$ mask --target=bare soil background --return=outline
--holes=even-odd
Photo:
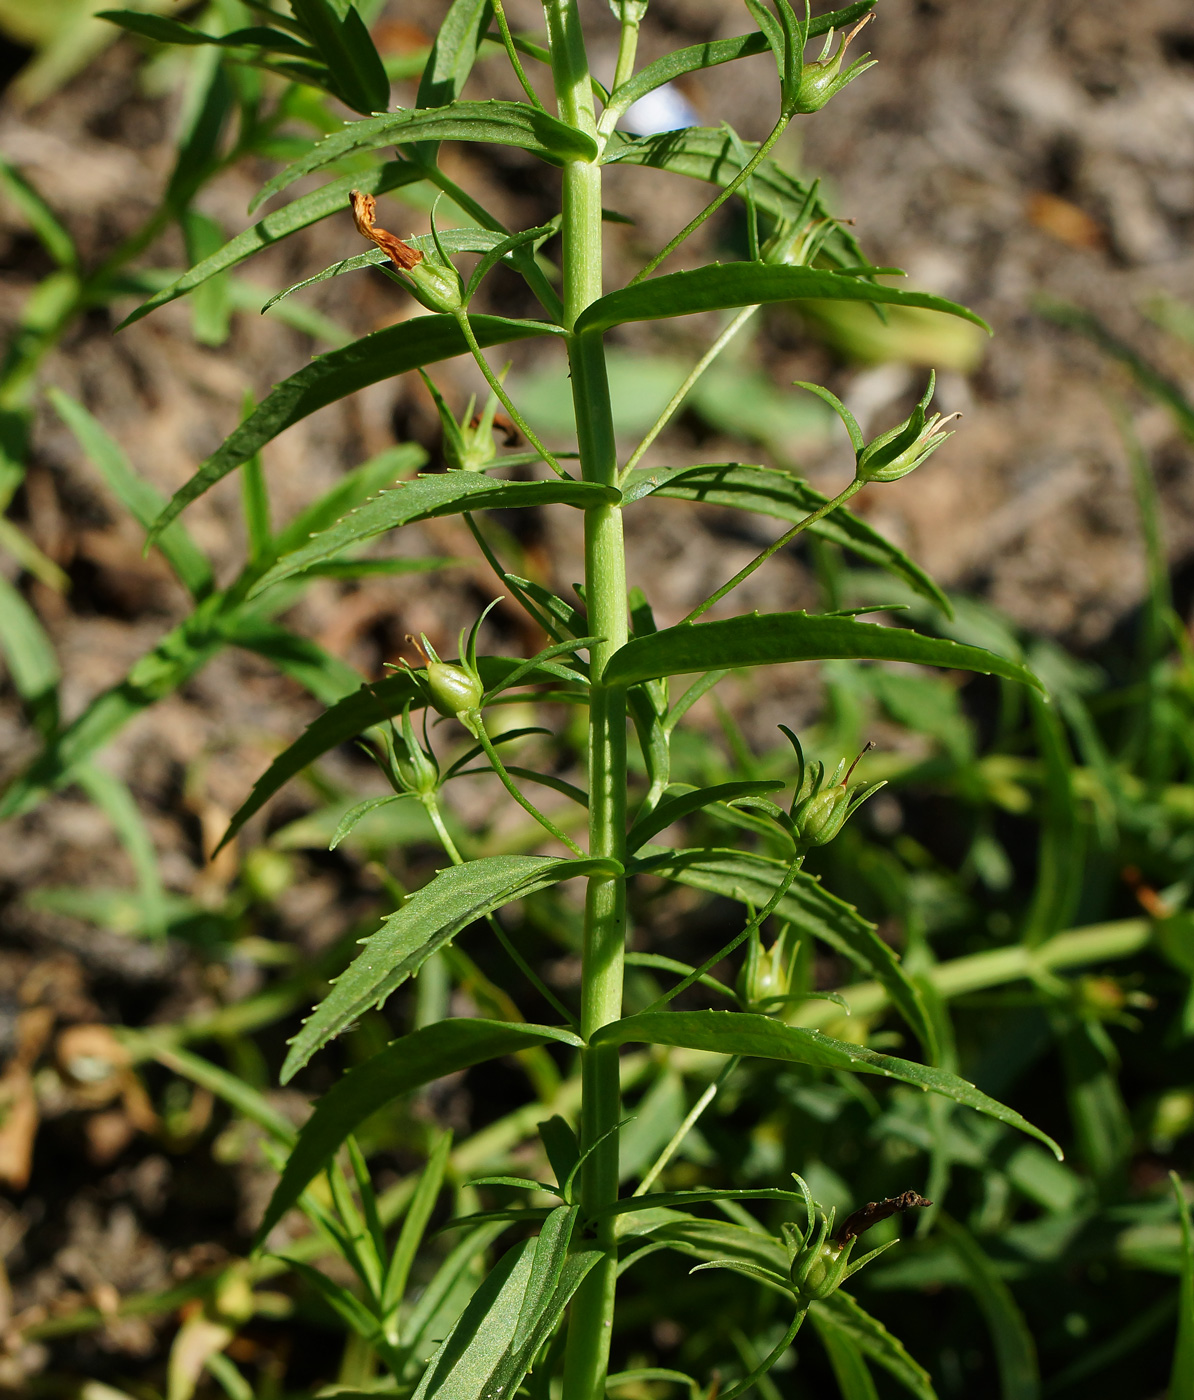
[[[914,478],[864,491],[856,506],[950,588],[975,589],[1024,626],[1082,649],[1096,646],[1141,600],[1145,572],[1127,468],[1108,396],[1127,396],[1158,475],[1169,555],[1180,583],[1194,554],[1194,457],[1164,412],[1138,401],[1098,351],[1038,315],[1041,296],[1084,305],[1189,383],[1194,355],[1148,323],[1140,308],[1158,294],[1194,302],[1194,24],[1188,0],[1067,0],[883,0],[865,39],[880,64],[802,128],[786,155],[819,175],[875,262],[906,267],[913,282],[974,307],[996,330],[978,365],[943,369],[939,405],[965,414],[957,436]],[[0,1204],[0,1324],[168,1285],[222,1252],[242,1249],[263,1175],[213,1168],[210,1147],[153,1138],[128,1095],[98,1105],[50,1071],[40,1077],[40,1125],[31,1184]],[[261,984],[260,968],[209,968],[198,955],[32,910],[25,896],[42,885],[129,883],[132,873],[105,820],[73,789],[7,827],[0,843],[0,1052],[19,1059],[30,1008],[45,1007],[44,1069],[64,1028],[90,1022],[150,1023],[232,1002]],[[162,492],[174,490],[237,423],[246,389],[259,396],[325,345],[255,313],[238,312],[226,345],[196,345],[186,302],[177,302],[114,338],[106,312],[89,317],[52,356],[45,378],[83,401]],[[103,758],[130,785],[150,823],[168,888],[217,897],[236,872],[203,856],[270,756],[318,712],[313,700],[255,658],[227,650],[183,690],[130,724]],[[67,594],[21,579],[61,656],[68,719],[186,613],[185,598],[44,404],[15,518],[72,580]],[[148,213],[169,172],[177,99],[168,70],[122,40],[52,98],[29,110],[0,109],[0,149],[46,196],[91,260],[99,260]],[[442,576],[315,585],[288,622],[373,678],[412,631],[446,642],[492,593],[484,570],[459,568]],[[363,392],[293,428],[265,453],[276,518],[283,521],[348,469],[395,441],[420,441],[438,461],[439,422],[416,376]],[[631,559],[666,624],[743,563],[777,527],[762,520],[746,531],[711,507],[641,514]],[[782,389],[798,378],[828,382],[875,428],[908,411],[928,362],[851,364],[818,329],[783,308],[767,313],[743,358]],[[317,954],[368,908],[377,881],[348,862],[298,855],[271,933]],[[638,169],[611,178],[609,202],[636,222],[609,227],[611,277],[630,273],[707,199],[707,189]],[[95,1373],[158,1364],[165,1334],[157,1323],[128,1319],[71,1343],[15,1345],[0,1370],[12,1393],[52,1362]],[[773,119],[762,57],[704,74],[683,91],[702,121],[729,120],[747,138],[763,136]],[[555,176],[510,154],[484,164],[452,153],[453,171],[515,228],[541,222]],[[347,213],[269,251],[240,270],[267,294],[361,248]],[[749,29],[745,10],[724,0],[652,0],[642,55]],[[355,335],[413,313],[394,287],[368,272],[302,294]],[[8,328],[48,264],[13,208],[0,204],[0,326]],[[236,486],[227,483],[188,512],[191,528],[227,578],[243,551]],[[758,450],[687,414],[646,463],[741,460]],[[748,734],[816,705],[816,687],[786,671],[738,696]],[[553,534],[529,516],[515,526],[546,582],[565,593],[575,577],[579,537],[569,522]],[[743,591],[743,606],[804,606],[812,597],[808,566],[795,554],[778,558]],[[845,481],[841,437],[813,434],[772,454],[825,488]],[[232,236],[266,170],[238,168],[205,194],[204,207]],[[38,749],[9,686],[0,691],[0,778],[11,777]],[[707,323],[637,328],[627,350],[672,355],[698,352]],[[463,524],[439,521],[403,538],[403,550],[471,554]],[[444,6],[425,0],[391,7],[388,19],[431,35]],[[729,214],[672,261],[676,268],[735,242]],[[457,409],[480,381],[459,361],[438,377]],[[491,306],[510,315],[531,310],[513,281],[495,282]],[[402,235],[426,229],[426,215],[384,203],[385,221]],[[598,66],[615,33],[606,5],[591,0]],[[480,69],[480,95],[514,96],[494,60]],[[513,611],[498,612],[496,630],[535,646]],[[181,242],[166,238],[149,261],[182,268]],[[514,348],[514,376],[535,374],[539,351]],[[365,788],[373,778],[341,756],[336,776]],[[271,825],[303,809],[297,791],[275,803]],[[536,26],[535,5],[510,4],[514,25]]]

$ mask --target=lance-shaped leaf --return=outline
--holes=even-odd
[[[904,971],[897,953],[879,937],[876,926],[863,918],[854,907],[824,889],[815,877],[802,871],[797,874],[775,910],[776,918],[791,923],[800,933],[814,936],[851,960],[880,983],[932,1059],[936,1055],[936,1037],[921,991]],[[702,848],[647,856],[633,865],[632,869],[762,908],[787,877],[788,864],[749,852],[728,849]]]
[[[714,265],[657,277],[610,293],[590,305],[576,321],[575,331],[601,333],[626,322],[639,322],[722,309],[795,300],[840,300],[889,304],[933,310],[960,317],[989,330],[986,322],[966,308],[938,296],[883,286],[844,273],[806,267],[746,262]]]
[[[447,314],[416,317],[371,334],[351,344],[314,358],[311,363],[279,384],[173,497],[154,525],[150,537],[152,541],[189,504],[287,428],[315,411],[361,388],[433,362],[468,353],[468,345],[455,318]],[[469,317],[477,341],[482,347],[560,332],[548,323],[483,316]]]
[[[824,506],[828,498],[788,472],[760,466],[729,463],[680,468],[640,469],[633,472],[622,494],[627,505],[649,494],[751,511],[795,523]],[[902,579],[914,590],[950,616],[952,612],[948,599],[935,582],[911,559],[860,518],[841,507],[808,528],[810,532],[835,543]]]
[[[1061,1148],[1047,1135],[1015,1111],[983,1093],[967,1081],[944,1071],[880,1053],[869,1048],[836,1040],[814,1031],[789,1026],[768,1017],[738,1011],[653,1012],[629,1017],[603,1027],[591,1038],[591,1045],[639,1043],[674,1046],[728,1055],[741,1055],[804,1064],[816,1068],[877,1075],[903,1082],[946,1097],[1013,1127],[1045,1143],[1061,1160]]]
[[[338,7],[329,0],[289,0],[295,17],[303,24],[331,75],[338,94],[346,104],[358,112],[373,113],[385,110],[389,106],[390,86],[384,65],[361,16],[353,4]]]
[[[743,35],[683,48],[665,56],[646,66],[612,93],[607,109],[621,115],[634,103],[656,88],[692,72],[704,70],[740,58],[766,53],[769,47],[766,37],[758,31]],[[859,0],[859,2],[812,18],[807,30],[809,39],[824,34],[831,28],[840,28],[853,23],[874,6],[877,0]]]
[[[602,1254],[594,1249],[567,1254],[567,1243],[575,1216],[575,1208],[562,1207],[548,1216],[538,1237],[513,1247],[491,1272],[431,1360],[411,1400],[501,1400],[514,1395],[540,1348],[557,1326],[568,1301]]]
[[[308,541],[303,547],[283,557],[261,580],[254,591],[259,592],[322,561],[340,554],[346,547],[415,521],[477,510],[567,504],[579,509],[618,503],[620,496],[616,489],[584,482],[555,479],[536,482],[507,482],[465,472],[452,472],[425,477],[381,493]]]
[[[257,1239],[262,1241],[285,1212],[294,1205],[309,1182],[326,1166],[343,1141],[371,1114],[395,1098],[433,1080],[486,1061],[554,1041],[577,1047],[581,1042],[571,1032],[551,1027],[454,1017],[426,1027],[396,1041],[340,1078],[318,1103],[302,1130],[265,1214]]]
[[[279,755],[255,785],[249,797],[234,816],[221,842],[221,847],[234,837],[247,821],[287,782],[322,755],[362,734],[376,724],[401,713],[407,703],[422,703],[422,696],[409,673],[400,672],[374,683],[367,683],[334,705],[312,723],[301,737]],[[483,682],[487,687],[499,683],[524,663],[512,658],[478,657],[478,668]],[[548,662],[537,665],[535,672],[525,677],[524,683],[532,684],[550,680],[572,682],[576,679],[566,668]]]
[[[778,780],[730,782],[676,794],[664,800],[652,811],[637,819],[627,835],[626,848],[628,852],[634,852],[666,827],[688,815],[716,802],[728,802],[738,797],[763,795],[780,790],[785,784]]]
[[[194,266],[169,286],[158,292],[129,315],[116,329],[121,330],[158,308],[180,297],[261,250],[337,212],[349,210],[351,189],[375,195],[416,182],[426,174],[421,167],[411,162],[397,160],[384,163],[374,169],[343,177],[270,213]]]
[[[596,874],[618,875],[620,867],[612,861],[526,856],[497,856],[475,860],[443,870],[384,921],[380,930],[362,941],[364,949],[333,985],[332,990],[308,1018],[292,1041],[280,1077],[284,1084],[321,1048],[372,1006],[380,1006],[395,989],[416,972],[429,955],[470,924],[514,900],[567,879]]]
[[[499,1341],[492,1318],[465,1313],[430,1363],[415,1396],[434,1396],[449,1400],[495,1400],[514,1395],[543,1344],[554,1331],[572,1294],[602,1256],[596,1249],[569,1254],[569,1245],[580,1207],[561,1206],[547,1216],[531,1250],[522,1255],[511,1279],[519,1279],[516,1288],[504,1287],[501,1300],[486,1311],[508,1308],[514,1320],[513,1334]],[[501,1329],[509,1331],[509,1316]]]
[[[849,1338],[855,1348],[873,1362],[887,1370],[891,1376],[918,1400],[938,1400],[929,1373],[911,1357],[900,1340],[891,1334],[882,1324],[863,1309],[852,1296],[840,1289],[824,1300],[811,1303],[810,1317],[823,1337],[827,1329]]]
[[[477,102],[454,102],[432,109],[411,109],[352,122],[320,141],[268,182],[254,199],[249,212],[298,179],[358,151],[373,150],[383,146],[447,140],[501,144],[528,150],[553,163],[596,158],[598,148],[592,138],[541,110],[522,103],[494,100]]]
[[[923,635],[907,629],[858,622],[850,619],[793,612],[748,615],[711,623],[683,624],[628,643],[611,656],[601,679],[609,686],[626,686],[665,676],[757,665],[833,658],[901,661],[992,674],[1042,689],[1040,682],[1026,668],[986,650]]]
[[[632,139],[613,131],[607,142],[603,163],[621,163],[658,169],[725,187],[738,175],[744,163],[757,149],[756,144],[737,141],[722,128],[692,128]],[[829,217],[829,209],[817,198],[810,199],[812,188],[790,175],[769,157],[759,165],[750,180],[751,194],[759,209],[774,218],[796,224]],[[847,228],[836,224],[820,251],[838,266],[855,266],[867,262],[858,243]]]

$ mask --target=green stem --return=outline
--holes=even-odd
[[[565,845],[578,857],[585,855],[583,850],[547,816],[543,813],[522,793],[507,771],[488,734],[478,711],[472,711],[469,715],[471,732],[481,745],[494,771],[509,793],[522,808],[551,835]]]
[[[561,478],[569,479],[569,475],[529,426],[506,392],[499,379],[491,369],[473,332],[467,312],[461,310],[455,316],[475,361],[485,377],[488,384],[508,412],[514,424],[527,439],[551,469]]]
[[[614,92],[632,77],[634,69],[639,33],[639,23],[637,19],[627,17],[628,5],[623,5],[623,14],[615,72],[610,91]]]
[[[699,378],[748,321],[759,309],[758,305],[746,307],[738,313],[696,364],[632,454],[621,474],[621,481],[626,479],[658,436],[669,423]]]
[[[628,285],[634,285],[647,277],[727,200],[747,181],[772,148],[789,123],[790,115],[786,113],[781,115],[774,128],[749,161],[726,187],[638,273]]]
[[[864,484],[861,478],[856,477],[845,490],[797,523],[762,551],[741,570],[694,609],[683,619],[683,623],[690,623],[695,621],[754,572],[777,552],[788,544],[801,532],[827,515],[850,499]]]
[[[592,634],[605,639],[592,647],[589,734],[590,854],[624,861],[626,813],[626,703],[624,690],[607,688],[600,680],[609,657],[628,641],[625,557],[620,509],[606,506],[585,511],[585,583]],[[562,266],[564,282],[564,317],[583,479],[616,486],[618,465],[603,343],[599,335],[576,335],[572,329],[581,312],[602,295],[601,167],[572,161],[563,171]],[[570,1312],[563,1390],[570,1400],[603,1400],[613,1320],[617,1257],[614,1217],[606,1216],[598,1227],[597,1242],[605,1255],[576,1293]],[[621,1018],[626,917],[625,884],[622,878],[594,877],[588,881],[583,948],[581,1032],[587,1041],[601,1026]],[[589,1215],[617,1199],[619,1180],[618,1124],[620,1117],[619,1057],[616,1048],[605,1046],[582,1050],[581,1140],[583,1149],[594,1148],[582,1168],[581,1199]],[[590,135],[597,136],[591,84],[577,0],[543,0],[560,118]]]
[[[721,1400],[736,1400],[748,1391],[772,1369],[795,1339],[806,1315],[807,1309],[798,1311],[783,1338],[758,1367],[740,1382],[733,1386],[721,1396]]]

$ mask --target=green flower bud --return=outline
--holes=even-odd
[[[433,754],[418,743],[410,716],[409,701],[403,711],[400,733],[391,723],[387,748],[393,770],[391,781],[396,790],[426,796],[436,793],[440,785],[440,771]]]
[[[846,48],[861,29],[874,17],[868,13],[839,43],[837,50],[829,56],[835,31],[830,30],[818,60],[803,65],[792,109],[795,113],[808,114],[821,110],[835,94],[874,63],[867,61],[869,55],[863,54],[843,75],[841,66]]]
[[[758,928],[753,929],[743,965],[738,977],[737,988],[744,1004],[749,1010],[763,1012],[776,1009],[777,1004],[789,995],[795,962],[796,940],[790,925],[785,925],[770,948],[764,949]]]
[[[819,762],[806,767],[799,739],[785,726],[781,726],[796,750],[798,762],[797,786],[791,809],[791,822],[797,844],[806,847],[821,846],[834,839],[849,816],[884,783],[875,784],[861,791],[849,789],[849,781],[858,762],[874,744],[868,743],[843,775],[844,760],[840,761],[826,787],[824,764]]]
[[[935,374],[931,373],[927,391],[907,420],[877,437],[858,452],[856,460],[856,477],[867,482],[889,482],[897,480],[911,472],[924,462],[953,433],[940,430],[960,414],[955,413],[944,418],[936,413],[926,418],[926,410],[935,388]]]
[[[444,716],[453,716],[476,708],[483,694],[483,687],[478,677],[471,675],[461,667],[448,663],[433,661],[428,664],[426,671],[428,693],[435,708]]]
[[[464,303],[460,279],[454,268],[446,267],[430,259],[425,259],[405,272],[406,284],[412,295],[429,311],[452,314],[461,309]]]
[[[791,1282],[798,1299],[804,1304],[824,1300],[839,1288],[846,1279],[852,1241],[843,1246],[831,1240],[806,1247],[793,1260],[790,1271]]]

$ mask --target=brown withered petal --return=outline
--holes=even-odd
[[[408,245],[391,233],[376,226],[376,199],[371,195],[354,189],[350,194],[353,216],[359,233],[373,242],[386,253],[399,271],[408,271],[423,260],[423,254]]]
[[[843,1245],[851,1239],[859,1236],[871,1227],[897,1213],[932,1205],[931,1201],[924,1198],[914,1191],[907,1191],[896,1197],[877,1202],[870,1202],[853,1213],[844,1221],[835,1234],[835,1241]]]

